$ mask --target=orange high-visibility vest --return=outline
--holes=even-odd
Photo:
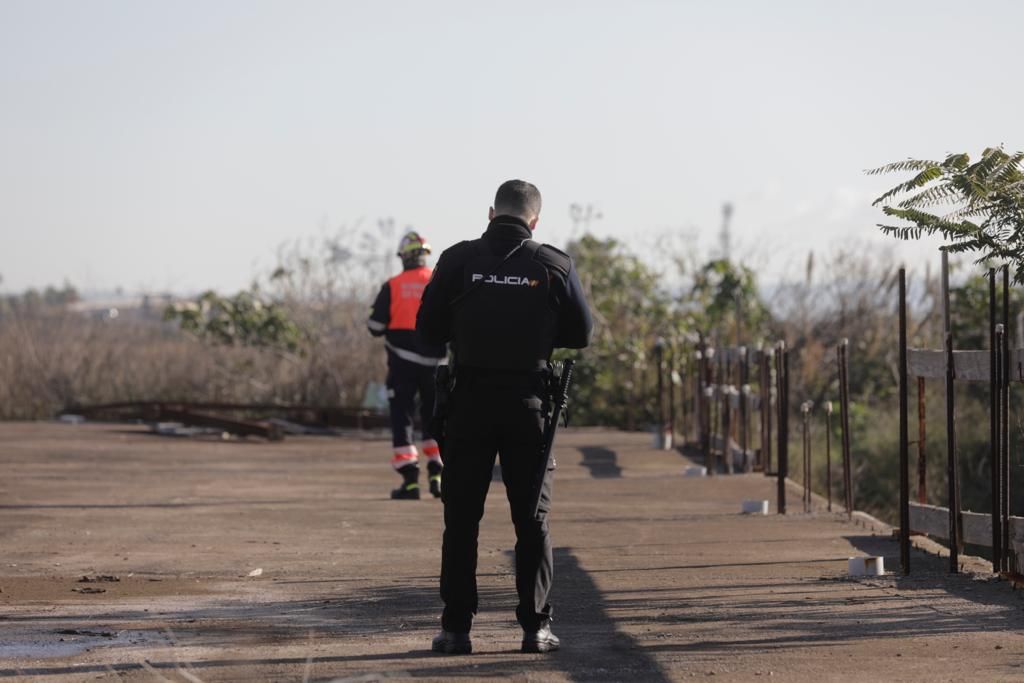
[[[431,277],[432,269],[428,267],[420,267],[405,271],[389,280],[390,294],[390,312],[388,330],[415,330],[416,324],[416,319],[424,289]]]

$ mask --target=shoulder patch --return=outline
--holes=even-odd
[[[564,276],[568,275],[572,261],[570,256],[564,252],[548,244],[542,244],[536,252],[535,259],[547,267],[556,271]]]

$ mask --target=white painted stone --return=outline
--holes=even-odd
[[[755,514],[764,515],[768,514],[769,506],[769,500],[744,500],[742,503],[742,513],[747,514]]]
[[[884,563],[884,557],[878,556],[868,556],[864,557],[852,557],[848,559],[848,575],[853,576],[881,576],[885,574]]]

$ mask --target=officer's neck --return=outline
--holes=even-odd
[[[507,214],[501,214],[499,215],[494,215],[489,224],[489,226],[500,225],[515,225],[526,229],[532,233],[533,229],[527,221],[521,217]]]

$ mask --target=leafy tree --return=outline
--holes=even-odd
[[[1000,146],[984,150],[979,160],[972,162],[967,153],[951,154],[941,161],[907,159],[867,171],[869,175],[905,172],[915,172],[914,176],[883,193],[872,204],[881,206],[885,215],[907,221],[910,225],[878,224],[882,231],[903,240],[918,239],[923,235],[939,234],[950,243],[945,248],[951,253],[980,252],[977,263],[994,259],[1010,261],[1015,267],[1014,281],[1024,284],[1024,172],[1021,165],[1024,160],[1024,152],[1007,153]]]
[[[205,292],[194,301],[170,306],[165,310],[164,319],[178,322],[182,330],[214,345],[242,346],[269,349],[294,353],[301,352],[305,335],[299,326],[292,321],[281,305],[263,300],[256,290],[240,292],[232,297],[223,297],[212,291]]]
[[[734,263],[728,259],[714,259],[707,262],[696,271],[690,294],[679,301],[679,324],[692,330],[698,330],[708,335],[721,337],[722,344],[732,337],[726,332],[733,330],[740,336],[739,343],[746,343],[765,331],[771,318],[758,290],[755,272],[746,265]]]
[[[588,234],[570,244],[567,249],[576,262],[595,321],[593,340],[576,375],[574,411],[581,422],[633,428],[654,420],[655,399],[653,388],[657,378],[653,373],[651,350],[657,338],[669,329],[671,297],[661,288],[659,275],[614,239],[603,240]]]

